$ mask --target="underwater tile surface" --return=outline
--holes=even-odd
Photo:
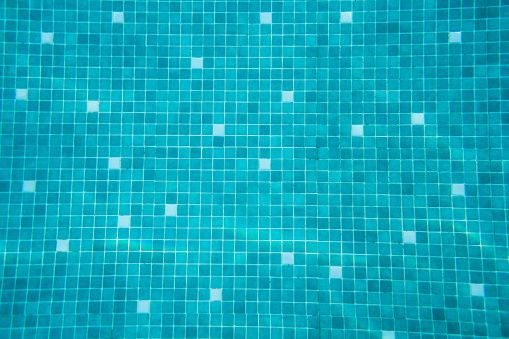
[[[75,0],[0,0],[0,338],[13,338],[509,338],[509,0],[161,1]]]

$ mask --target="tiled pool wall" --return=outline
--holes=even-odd
[[[509,192],[509,0],[202,1],[0,0],[0,129],[0,337],[5,338],[461,338],[509,338],[509,254],[508,250]]]

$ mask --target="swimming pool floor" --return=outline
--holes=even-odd
[[[0,338],[381,338],[509,338],[509,0],[380,0],[238,1],[0,0]]]

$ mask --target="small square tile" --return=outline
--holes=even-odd
[[[284,252],[283,254],[282,252],[281,259],[282,265],[294,265],[294,253],[292,253]]]
[[[282,102],[293,102],[294,100],[294,92],[292,91],[283,91],[282,94]]]
[[[449,35],[449,42],[452,43],[461,43],[462,39],[462,33],[460,32],[450,32]]]
[[[131,220],[131,216],[118,216],[117,226],[120,228],[129,228],[130,226]]]
[[[336,266],[331,266],[330,268],[330,272],[329,277],[332,279],[342,279],[342,267]]]
[[[222,289],[218,288],[211,288],[210,291],[210,301],[222,301]]]
[[[111,157],[113,158],[109,158],[108,168],[111,169],[121,169],[121,158],[117,157]]]
[[[410,244],[415,244],[416,242],[416,232],[414,231],[403,231],[403,243]]]
[[[424,113],[413,113],[412,116],[412,125],[423,125],[424,123]]]
[[[196,69],[202,69],[203,67],[203,58],[191,58],[191,68]]]
[[[69,240],[62,240],[58,239],[57,242],[56,252],[68,252],[69,250]]]
[[[53,44],[54,42],[54,33],[43,33],[45,32],[41,33],[41,43],[44,44]]]
[[[352,23],[352,12],[341,12],[340,15],[340,23]]]
[[[465,185],[463,184],[452,184],[452,195],[465,196]]]
[[[150,301],[148,300],[139,300],[137,304],[137,313],[150,313]]]
[[[259,170],[270,170],[271,168],[271,160],[269,159],[259,159]]]
[[[382,339],[395,339],[395,332],[389,331],[383,331],[382,334]]]
[[[177,205],[175,204],[166,204],[165,207],[165,215],[168,216],[177,216]]]
[[[470,289],[472,297],[473,296],[477,296],[484,297],[485,295],[484,289],[484,285],[482,284],[470,284]]]
[[[214,124],[213,127],[213,136],[225,136],[225,125],[223,124]]]
[[[35,192],[36,185],[35,181],[24,181],[23,186],[23,192]]]
[[[260,24],[271,24],[272,22],[272,13],[268,13],[266,12],[264,13],[260,13]]]
[[[122,12],[113,12],[112,17],[113,24],[114,23],[124,23],[124,13]]]
[[[351,134],[353,136],[363,136],[363,125],[352,125]]]
[[[26,89],[16,89],[16,100],[27,100],[28,98],[28,90]]]
[[[87,112],[99,112],[99,102],[97,101],[88,101],[87,104]]]

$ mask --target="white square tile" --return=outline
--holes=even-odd
[[[413,113],[412,116],[412,125],[423,125],[424,123],[424,113]]]
[[[97,101],[88,101],[87,104],[87,112],[99,112],[99,102]]]
[[[28,98],[28,90],[26,89],[16,89],[16,100],[27,100]]]
[[[214,124],[213,127],[213,136],[225,136],[225,125],[223,124]]]
[[[263,24],[271,24],[272,22],[272,13],[268,13],[267,12],[263,13],[260,13],[260,23]]]
[[[284,252],[283,254],[282,252],[281,259],[282,265],[294,265],[294,253],[292,253]]]
[[[282,94],[282,102],[293,102],[294,100],[294,92],[292,91],[283,91]]]
[[[449,35],[449,42],[452,43],[461,43],[462,39],[462,33],[460,32],[450,32]]]
[[[113,12],[112,17],[113,24],[114,23],[124,23],[124,13],[122,12]]]
[[[271,160],[269,159],[259,159],[259,170],[270,170],[271,168]]]
[[[210,291],[210,301],[222,301],[222,289],[218,288],[211,288]]]
[[[117,226],[121,228],[129,228],[130,226],[131,220],[131,216],[118,216]]]
[[[332,279],[342,279],[342,267],[336,266],[331,266],[330,268],[330,272],[329,277]]]
[[[203,58],[191,58],[191,68],[195,69],[199,69],[203,68]]]
[[[108,168],[111,169],[121,169],[121,158],[119,157],[112,157],[110,158],[109,159]]]
[[[69,240],[62,240],[58,239],[57,242],[56,252],[68,252],[69,250]]]
[[[414,231],[403,231],[403,243],[411,244],[415,244],[416,242],[416,232]]]
[[[382,334],[382,339],[395,339],[395,332],[389,331],[383,331]]]
[[[41,43],[44,44],[53,44],[54,42],[54,33],[43,33],[45,32],[41,33]]]
[[[452,184],[452,195],[466,196],[465,195],[465,185],[463,184]]]
[[[168,216],[177,216],[177,205],[175,204],[166,204],[165,207],[165,215]]]
[[[351,134],[353,136],[363,136],[363,125],[352,125]]]
[[[23,192],[35,192],[35,189],[36,185],[35,181],[24,181],[23,186]]]
[[[341,12],[340,15],[340,23],[352,23],[352,12]]]
[[[139,300],[137,304],[137,313],[150,313],[150,301],[148,300]]]
[[[485,296],[484,289],[484,285],[482,284],[470,284],[470,289],[472,297],[473,296],[479,296],[483,297]]]

